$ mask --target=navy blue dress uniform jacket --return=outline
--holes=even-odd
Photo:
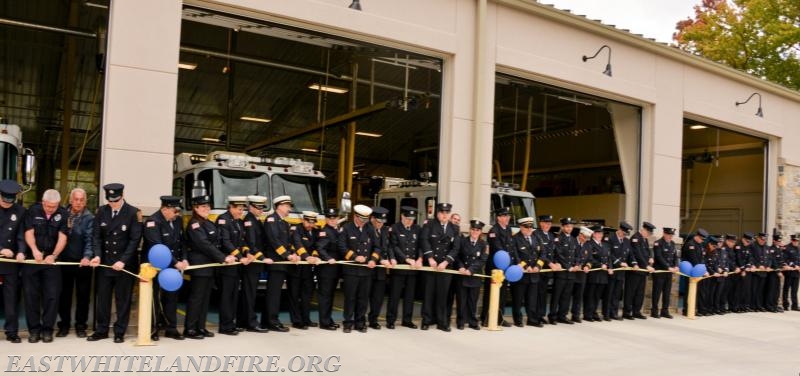
[[[458,233],[457,226],[448,223],[446,227],[446,232],[443,228],[442,224],[437,221],[429,221],[423,226],[420,237],[420,245],[425,265],[429,258],[433,258],[437,264],[446,261],[448,262],[448,269],[454,269],[455,258],[459,249],[461,237]]]
[[[291,243],[290,224],[280,217],[277,213],[274,213],[267,217],[264,223],[265,232],[267,241],[266,252],[267,257],[277,262],[284,261],[288,261],[288,257],[295,253]],[[270,265],[269,269],[275,271],[288,270],[286,265],[279,264],[277,265]]]
[[[539,258],[537,250],[538,245],[535,237],[531,233],[530,241],[527,240],[520,230],[516,235],[513,236],[514,246],[516,250],[517,262],[525,271],[529,267],[538,267],[541,269],[537,262]],[[523,274],[523,279],[524,279],[531,283],[537,283],[539,280],[539,273],[527,273]]]
[[[365,256],[365,261],[361,264],[366,264],[370,261],[374,261],[377,265],[381,259],[381,251],[378,247],[379,242],[374,228],[368,222],[359,229],[354,222],[348,222],[343,227],[338,236],[338,244],[339,252],[345,261],[354,261],[359,256]],[[347,275],[364,276],[371,276],[373,271],[366,267],[361,267],[354,266],[343,268],[343,274]]]
[[[488,246],[486,242],[480,238],[473,244],[469,237],[463,237],[460,242],[460,245],[456,259],[456,269],[464,268],[470,271],[473,275],[481,273],[484,269],[486,261],[488,257]],[[467,287],[477,288],[482,286],[482,282],[480,278],[476,277],[471,277],[463,276],[460,278],[462,286]]]
[[[610,244],[602,241],[598,243],[592,239],[588,241],[584,244],[589,251],[589,255],[588,259],[584,264],[591,269],[597,269],[602,267],[602,265],[606,265],[607,269],[611,267],[609,262],[610,254]],[[587,283],[600,284],[607,284],[608,282],[609,275],[607,270],[597,270],[589,272],[587,279]]]
[[[186,232],[187,257],[190,265],[198,265],[216,263],[223,263],[227,256],[220,250],[221,244],[221,240],[219,232],[216,225],[212,222],[204,218],[193,216],[187,225]],[[214,276],[214,268],[202,268],[189,271],[190,274],[195,276],[210,277]]]
[[[580,247],[576,238],[568,234],[561,232],[554,239],[554,255],[553,262],[561,265],[561,266],[564,271],[555,273],[555,278],[564,279],[570,279],[574,280],[577,273],[565,271],[576,265],[576,256]]]
[[[53,214],[48,219],[40,202],[29,207],[25,220],[25,231],[33,229],[36,245],[44,257],[53,254],[56,245],[59,237],[59,233],[68,234],[68,229],[67,225],[68,215],[67,211],[63,208],[59,206]],[[29,247],[26,252],[26,258],[33,259],[32,251]]]
[[[164,217],[160,210],[152,215],[145,221],[143,231],[143,239],[142,260],[149,263],[148,256],[152,245],[161,244],[169,248],[172,257],[169,267],[174,267],[175,264],[186,259],[183,247],[183,236],[182,223],[179,216],[171,224]]]
[[[676,247],[674,241],[666,241],[663,237],[653,243],[653,256],[654,262],[653,267],[657,270],[666,270],[678,266],[678,257]]]
[[[0,208],[0,249],[6,248],[11,250],[15,256],[20,253],[25,254],[27,247],[24,238],[24,224],[26,209],[21,205],[14,203],[10,208],[6,209]],[[0,262],[0,274],[15,273],[18,271],[18,264],[12,263]]]
[[[137,273],[139,257],[138,250],[142,234],[141,212],[136,208],[125,201],[116,216],[112,219],[112,209],[108,204],[98,208],[95,218],[93,230],[93,237],[94,257],[100,257],[102,264],[111,266],[118,261],[125,263],[125,269],[133,273]],[[117,272],[109,268],[103,268],[98,272],[113,276]]]

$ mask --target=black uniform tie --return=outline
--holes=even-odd
[[[118,213],[118,210],[113,210],[112,213],[112,219],[115,218]]]

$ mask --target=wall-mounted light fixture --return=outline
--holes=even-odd
[[[738,108],[739,105],[748,103],[753,97],[757,95],[759,99],[758,100],[759,102],[757,111],[755,115],[763,118],[763,113],[761,100],[762,98],[760,93],[756,92],[753,92],[745,101],[741,102],[735,102],[735,104]]]
[[[606,67],[602,74],[604,74],[610,77],[612,77],[612,70],[610,62],[611,58],[611,48],[607,45],[602,45],[593,56],[589,57],[585,55],[581,56],[584,63],[588,60],[593,59],[598,56],[598,55],[604,48],[609,50],[608,51],[608,59]]]
[[[353,0],[351,4],[349,6],[350,9],[352,9],[360,11],[362,10],[359,0]]]

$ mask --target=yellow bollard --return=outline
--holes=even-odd
[[[136,343],[137,346],[150,346],[155,345],[151,340],[152,311],[153,307],[153,285],[151,282],[159,271],[148,263],[140,265],[139,282],[138,320],[137,342]]]
[[[488,320],[487,326],[489,331],[498,331],[503,330],[498,325],[498,316],[500,301],[500,290],[505,279],[503,271],[495,268],[492,272],[491,281],[489,305]]]
[[[689,287],[687,295],[687,319],[696,319],[695,314],[698,282],[703,279],[699,277],[689,277]]]

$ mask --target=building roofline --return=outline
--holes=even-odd
[[[779,84],[764,80],[722,64],[689,53],[672,46],[605,24],[599,21],[589,19],[583,16],[577,15],[565,10],[558,9],[551,5],[542,4],[534,0],[491,0],[498,4],[520,10],[555,21],[568,24],[575,27],[644,49],[649,52],[701,69],[717,74],[721,76],[796,102],[800,102],[800,92],[790,89]]]

